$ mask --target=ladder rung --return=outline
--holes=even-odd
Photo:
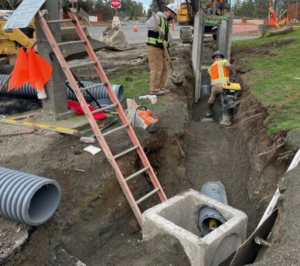
[[[149,169],[149,166],[146,167],[138,171],[131,175],[126,178],[125,179],[126,182],[137,176],[146,171]]]
[[[60,20],[50,20],[46,22],[49,24],[60,23],[69,22],[73,22],[73,19],[64,19]]]
[[[104,83],[98,83],[94,85],[86,87],[80,87],[80,90],[83,91],[88,90],[94,88],[96,88],[100,86],[104,86],[108,84],[106,82]]]
[[[114,156],[115,160],[116,159],[132,151],[137,149],[139,146],[137,145],[133,147],[132,147],[125,151]]]
[[[112,108],[117,106],[118,104],[119,103],[116,103],[112,104],[108,106],[102,107],[104,108],[97,109],[91,112],[92,114],[97,113],[101,111],[105,111],[104,110]]]
[[[96,63],[96,61],[89,61],[91,62],[87,62],[74,65],[73,66],[69,66],[70,70],[72,68],[74,68],[90,65],[95,65]]]
[[[137,201],[135,202],[138,204],[145,200],[146,199],[153,195],[158,191],[161,189],[158,187],[157,188],[147,194],[141,198]]]
[[[80,43],[85,43],[85,40],[79,40],[75,41],[71,41],[67,42],[57,43],[58,46],[68,45],[72,45]]]
[[[112,133],[127,127],[129,125],[127,124],[121,126],[106,132],[106,133],[103,134],[103,136],[106,136]]]

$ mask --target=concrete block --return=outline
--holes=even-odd
[[[168,234],[178,239],[183,247],[189,259],[192,266],[217,266],[237,250],[240,245],[246,240],[247,220],[247,216],[242,212],[227,205],[225,205],[197,191],[191,189],[177,195],[170,199],[149,209],[143,213],[142,225],[143,239],[148,240],[159,234],[163,235]],[[219,211],[227,221],[215,230],[201,239],[201,233],[198,227],[198,212],[204,206],[213,207]]]
[[[274,25],[263,24],[259,24],[261,25],[258,25],[258,38],[259,38],[263,37],[266,32],[274,28]]]

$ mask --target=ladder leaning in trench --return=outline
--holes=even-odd
[[[114,169],[116,176],[127,199],[140,225],[142,224],[142,215],[138,204],[145,200],[151,196],[157,194],[161,201],[165,201],[167,198],[146,156],[140,143],[117,97],[114,92],[110,83],[94,51],[87,38],[73,9],[68,12],[70,19],[46,21],[44,17],[45,12],[39,10],[39,22],[57,58],[64,72],[69,83],[74,91],[79,102],[91,126],[100,145],[108,160]],[[100,85],[99,84],[90,87],[80,88],[71,71],[59,47],[61,46],[74,44],[76,43],[82,43],[87,51],[90,61],[85,63],[79,64],[71,67],[77,67],[90,65],[94,66],[102,82],[106,89],[112,104],[108,106],[92,111],[89,110],[88,105],[82,93],[82,91],[90,89]],[[106,110],[113,107],[115,108],[123,125],[119,127],[102,134],[100,129],[93,116],[94,113]],[[80,39],[80,40],[61,43],[57,43],[48,25],[48,24],[59,23],[63,23],[68,21],[72,22]],[[113,155],[104,137],[122,129],[126,130],[133,146],[130,148],[120,153]],[[154,187],[152,191],[137,200],[136,201],[127,183],[130,180],[144,173],[147,173]],[[137,153],[144,167],[138,171],[125,178],[122,173],[120,168],[116,160],[121,157],[135,151]]]

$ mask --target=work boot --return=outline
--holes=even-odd
[[[161,90],[157,90],[155,91],[150,91],[150,93],[148,94],[153,95],[164,95],[165,93],[165,92]]]
[[[213,108],[213,104],[208,104],[207,107],[206,117],[211,117],[212,116]]]

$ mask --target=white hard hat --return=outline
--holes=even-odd
[[[166,7],[176,14],[177,16],[178,8],[175,4],[171,3],[172,4],[168,4]]]

